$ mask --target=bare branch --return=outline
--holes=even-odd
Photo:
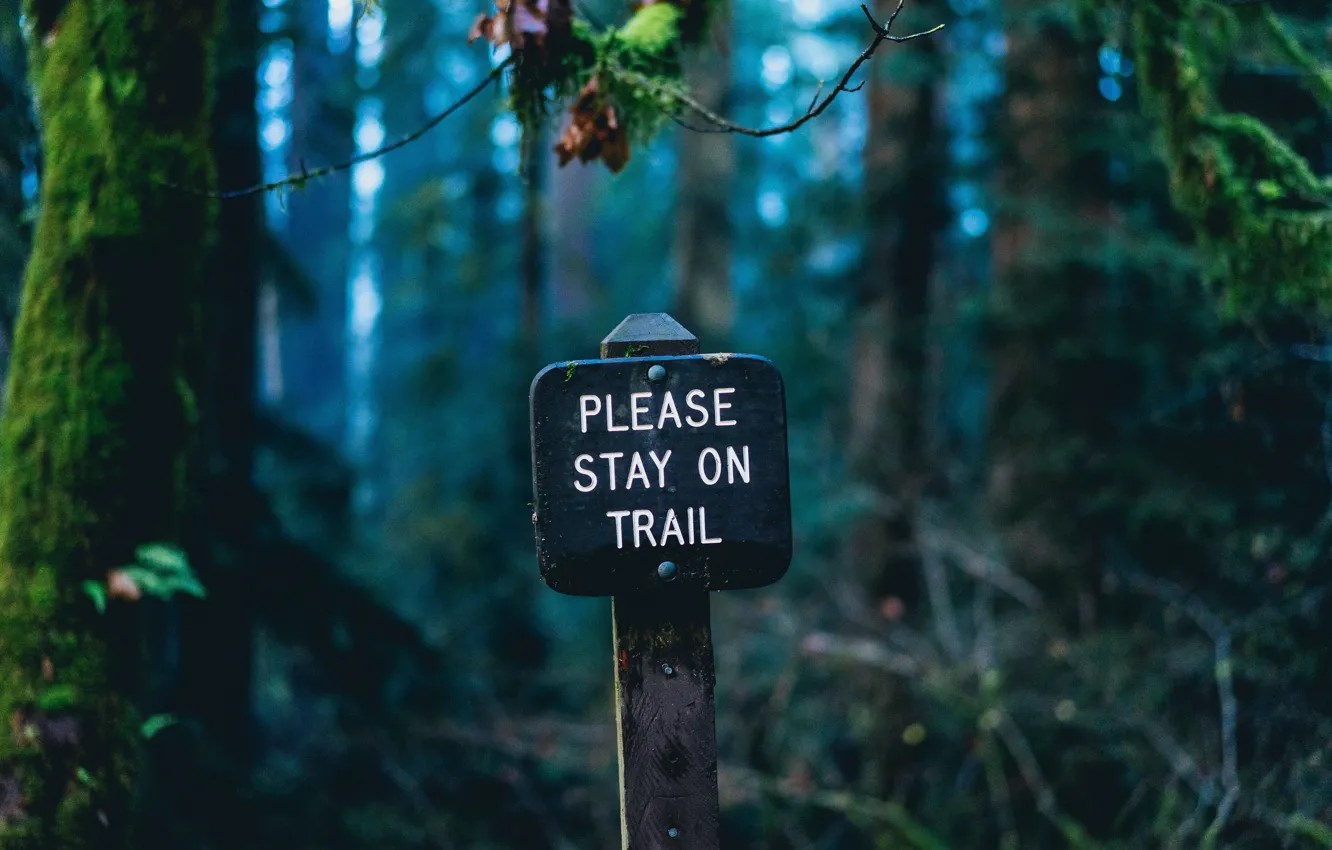
[[[310,170],[301,162],[300,172],[279,180],[228,191],[206,192],[189,187],[169,183],[164,185],[195,195],[200,195],[224,200],[250,196],[293,186],[301,186],[314,179],[348,170],[360,163],[372,160],[399,149],[419,139],[498,80],[515,59],[511,54],[495,67],[475,86],[416,130],[393,142],[384,145],[374,150],[359,154],[339,163]]]
[[[907,677],[916,677],[922,674],[922,665],[911,656],[894,652],[878,641],[866,639],[847,638],[826,632],[812,632],[803,640],[802,649],[809,655],[832,657],[851,661]]]
[[[900,0],[886,23],[881,25],[874,19],[867,6],[862,3],[861,8],[875,34],[873,40],[847,69],[834,89],[820,100],[817,91],[809,108],[798,118],[786,124],[767,128],[752,128],[737,124],[709,109],[682,89],[665,85],[635,72],[628,71],[618,66],[611,66],[612,73],[629,83],[669,97],[715,126],[707,132],[731,133],[761,138],[793,132],[824,112],[840,93],[859,91],[864,82],[850,87],[850,81],[862,65],[869,60],[885,41],[900,43],[930,35],[944,28],[942,23],[928,30],[904,36],[891,35],[891,27],[903,8],[905,0]]]
[[[941,525],[927,521],[921,521],[922,538],[926,548],[936,550],[939,554],[951,556],[961,571],[982,582],[992,585],[1030,609],[1039,609],[1042,604],[1041,591],[997,559],[979,552],[964,540]]]
[[[1238,772],[1238,752],[1237,737],[1238,709],[1233,680],[1233,662],[1230,652],[1232,633],[1221,618],[1210,610],[1200,598],[1165,580],[1131,572],[1124,577],[1131,588],[1180,609],[1214,642],[1213,676],[1218,693],[1221,734],[1221,784],[1225,791],[1211,823],[1201,839],[1203,847],[1213,847],[1240,796],[1241,788]]]
[[[794,787],[791,783],[741,766],[722,764],[719,773],[724,785],[778,797],[792,802],[803,803],[829,810],[887,823],[896,830],[909,846],[922,850],[948,850],[948,845],[930,829],[915,818],[906,808],[897,802],[877,799],[841,791]]]
[[[944,649],[953,661],[961,661],[964,654],[963,643],[951,594],[946,566],[938,550],[923,545],[920,552],[922,569],[925,576],[928,599],[935,624],[936,635]]]
[[[981,728],[979,735],[979,754],[986,779],[991,808],[997,821],[1000,834],[1000,850],[1016,850],[1020,845],[1020,839],[1017,831],[1010,790],[996,736],[991,729]]]
[[[1060,832],[1070,848],[1089,850],[1100,846],[1086,831],[1083,825],[1060,810],[1054,793],[1045,778],[1029,742],[1016,724],[1003,708],[995,708],[994,730],[1016,763],[1025,783],[1034,796],[1038,811]]]

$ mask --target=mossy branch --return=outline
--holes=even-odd
[[[1321,67],[1298,40],[1287,30],[1271,7],[1262,9],[1260,16],[1263,26],[1286,58],[1306,73],[1308,89],[1320,106],[1327,110],[1332,110],[1332,69]]]
[[[1135,0],[1133,22],[1144,107],[1161,129],[1174,203],[1192,222],[1208,261],[1209,277],[1221,283],[1227,309],[1233,314],[1261,309],[1311,309],[1325,315],[1332,314],[1332,181],[1318,176],[1295,150],[1256,117],[1224,111],[1214,90],[1214,78],[1234,35],[1233,11],[1204,0]],[[1208,12],[1221,11],[1220,26],[1208,23]],[[1288,54],[1300,46],[1290,41],[1283,46]]]

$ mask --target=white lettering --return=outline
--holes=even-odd
[[[610,490],[614,491],[616,488],[616,481],[615,460],[624,456],[622,452],[615,452],[611,453],[601,453],[599,457],[608,461],[609,470]]]
[[[667,450],[664,457],[658,459],[655,451],[650,451],[649,454],[651,459],[657,467],[660,488],[665,488],[665,469],[673,450]]]
[[[698,460],[698,470],[700,478],[705,484],[710,485],[716,484],[720,478],[722,473],[722,463],[720,455],[716,449],[710,447],[704,449],[700,454]],[[705,469],[705,460],[710,454],[714,468],[714,473],[710,478]],[[614,489],[613,482],[612,476],[612,489]]]
[[[612,396],[607,393],[606,400],[606,411],[608,427],[608,431],[614,432],[630,430],[628,425],[624,425],[616,426],[613,421],[613,409]]]
[[[674,534],[681,545],[684,545],[684,539],[680,525],[674,509],[669,509],[666,518],[661,538],[661,545],[666,545],[668,537]]]
[[[590,479],[590,483],[586,484],[578,480],[574,481],[576,489],[582,492],[590,492],[596,488],[598,481],[596,474],[592,470],[584,468],[583,464],[593,462],[594,458],[590,455],[586,454],[581,454],[576,458],[574,466],[577,473],[586,476]]]
[[[691,506],[688,510],[688,541],[691,546],[695,543],[695,509]]]
[[[641,400],[651,399],[652,393],[631,393],[631,425],[633,430],[652,430],[653,426],[650,421],[640,425],[639,420],[640,413],[645,415],[649,413],[648,407],[644,406],[640,407],[638,403]]]
[[[722,415],[722,410],[730,408],[732,404],[720,401],[722,393],[735,393],[735,388],[719,388],[714,391],[714,405],[715,425],[720,426],[728,426],[737,424],[735,420],[723,420]]]
[[[644,463],[639,452],[634,452],[632,456],[630,471],[626,483],[626,490],[631,489],[633,481],[637,478],[641,480],[645,488],[650,488],[650,484]]]
[[[703,506],[698,508],[699,518],[700,540],[702,544],[712,544],[722,542],[721,538],[717,538],[709,539],[707,535],[705,509]]]
[[[657,546],[656,541],[652,534],[651,529],[654,523],[654,518],[651,510],[633,510],[632,518],[634,537],[634,548],[640,548],[640,532],[646,535],[651,546]],[[647,524],[644,524],[639,520],[645,520]]]
[[[731,446],[727,446],[727,467],[728,483],[735,483],[735,473],[739,472],[745,484],[750,482],[748,445],[742,447],[743,455],[743,466],[739,456]]]
[[[623,548],[623,536],[622,521],[625,517],[629,516],[631,512],[627,510],[607,512],[606,516],[615,520],[616,526],[617,548]]]
[[[680,416],[678,412],[671,392],[667,391],[664,396],[661,412],[657,424],[657,429],[663,429],[665,423],[668,417],[673,419],[677,428],[683,427]]]
[[[700,427],[706,425],[708,421],[708,410],[704,407],[693,402],[694,395],[705,398],[706,394],[703,390],[695,389],[686,394],[686,403],[688,407],[702,414],[702,418],[696,422],[692,416],[686,417],[686,422],[693,427]]]
[[[580,395],[581,419],[581,427],[582,433],[587,433],[588,429],[588,419],[597,415],[601,409],[601,402],[599,397],[594,395]],[[589,403],[594,404],[595,408],[589,410]]]

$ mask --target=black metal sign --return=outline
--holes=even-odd
[[[530,395],[537,551],[543,577],[552,589],[573,595],[606,596],[649,590],[664,583],[707,590],[753,588],[776,582],[788,569],[792,548],[784,391],[781,376],[769,360],[753,355],[717,354],[573,361],[549,365],[534,378]]]

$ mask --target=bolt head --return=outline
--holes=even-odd
[[[673,839],[678,838],[679,834],[679,829],[672,827],[667,830],[667,836]]]
[[[662,664],[662,670],[663,674],[667,676],[673,676],[675,671],[673,667],[669,664]]]
[[[666,375],[666,370],[662,365],[657,364],[650,367],[647,374],[649,381],[656,383],[659,383],[665,379]]]
[[[678,570],[676,564],[670,561],[663,561],[657,568],[657,573],[660,579],[666,581],[672,580],[676,575]]]

